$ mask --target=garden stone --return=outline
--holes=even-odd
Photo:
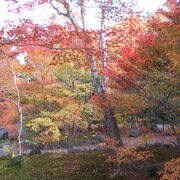
[[[94,151],[98,151],[99,152],[104,150],[105,148],[102,146],[99,146],[95,147]]]
[[[96,138],[99,142],[103,142],[104,141],[104,137],[102,135],[98,134],[97,133]]]
[[[96,125],[100,123],[101,122],[97,120],[93,120],[92,119],[91,124]]]
[[[4,98],[0,97],[0,102],[4,102],[5,101]]]
[[[34,145],[30,145],[30,150],[31,148],[29,155],[30,153],[30,155],[41,154],[41,147],[39,146]]]
[[[30,155],[41,154],[41,151],[39,147],[34,147],[36,148],[31,149],[30,154],[29,152]]]
[[[137,137],[141,135],[141,131],[137,129],[132,129],[129,133],[129,137]]]
[[[8,130],[5,128],[0,127],[0,140],[5,140],[9,139]]]

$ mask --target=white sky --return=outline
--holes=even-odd
[[[0,25],[3,25],[3,22],[7,20],[13,21],[14,19],[15,21],[19,18],[27,18],[32,19],[37,23],[46,23],[49,21],[49,17],[51,16],[53,12],[55,12],[54,10],[50,9],[48,5],[45,6],[40,8],[36,8],[36,10],[32,12],[24,11],[23,16],[12,15],[11,13],[7,11],[8,7],[5,1],[4,0],[0,0]],[[166,0],[137,0],[138,4],[137,10],[144,10],[145,12],[149,12],[153,13],[154,12],[166,2]],[[91,24],[88,26],[91,28],[97,28],[98,24],[97,17],[96,19],[93,15],[92,17],[93,11],[95,14],[95,10],[91,9],[91,12],[86,14],[88,15],[86,17]],[[57,20],[63,21],[62,18],[60,19]],[[22,0],[23,3],[24,0]]]
[[[146,11],[152,12],[153,13],[154,12],[166,2],[166,0],[137,0],[138,2],[139,7],[140,9],[144,9]]]

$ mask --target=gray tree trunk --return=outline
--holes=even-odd
[[[109,108],[107,109],[106,109],[104,113],[105,117],[105,124],[107,129],[108,135],[114,139],[114,140],[118,141],[120,146],[124,145],[123,144],[122,138],[121,138],[119,129],[117,123],[117,122],[114,116],[114,110],[110,108]]]
[[[136,119],[135,115],[132,115],[129,122],[130,122],[130,125],[132,129],[137,129],[136,123]]]

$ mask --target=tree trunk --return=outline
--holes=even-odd
[[[81,14],[82,25],[84,32],[86,30],[86,26],[85,17],[85,7],[84,2],[85,4],[84,0],[79,0],[79,2]]]
[[[164,135],[165,133],[165,124],[163,120],[162,125],[162,131]]]
[[[171,129],[174,135],[175,134],[176,134],[175,124],[173,120],[171,120],[170,123]]]
[[[106,11],[105,7],[102,7],[101,12],[101,27],[100,42],[100,46],[102,50],[102,57],[103,75],[103,80],[102,89],[103,93],[108,93],[108,87],[107,82],[108,78],[106,72],[107,74],[107,53],[106,38],[105,27]],[[123,145],[123,142],[121,138],[119,129],[117,123],[116,118],[114,116],[114,110],[111,108],[107,108],[104,112],[105,122],[107,130],[108,135],[119,142],[119,145]]]
[[[103,89],[102,85],[99,78],[99,75],[97,67],[97,62],[95,58],[93,57],[89,57],[91,64],[91,73],[93,80],[93,84],[97,93],[100,94],[98,93],[103,93],[104,92]]]
[[[119,141],[119,145],[123,145],[122,139],[121,139],[119,130],[116,120],[114,116],[114,110],[111,108],[107,108],[109,109],[104,110],[104,114],[105,122],[107,130],[108,135],[114,139],[115,140]],[[97,67],[96,60],[95,58],[90,59],[92,60],[91,68],[91,72],[93,79],[93,83],[97,93],[99,94],[102,93],[106,93],[103,88],[103,87],[100,81]]]
[[[100,42],[100,46],[102,50],[102,59],[103,75],[103,87],[104,91],[106,91],[107,79],[108,81],[107,72],[107,50],[106,39],[105,26],[106,12],[105,7],[102,7],[101,12],[101,27]]]
[[[21,96],[19,88],[17,84],[17,78],[16,74],[12,60],[13,59],[12,57],[7,55],[4,51],[1,50],[1,54],[2,52],[9,65],[13,76],[13,84],[15,88],[17,95],[17,103],[14,103],[17,105],[17,109],[19,114],[19,119],[20,117],[19,122],[18,137],[18,150],[20,156],[22,153],[22,143],[21,138],[23,127],[23,116],[21,104]]]
[[[117,123],[117,122],[114,116],[114,112],[112,108],[107,108],[104,112],[105,120],[105,124],[107,129],[108,135],[114,139],[115,140],[119,142],[119,145],[123,145],[123,142],[121,138],[119,129]]]
[[[136,123],[136,119],[135,115],[132,115],[129,122],[130,122],[130,125],[132,129],[137,129]]]
[[[21,104],[21,100],[20,91],[17,85],[17,79],[13,64],[9,61],[8,60],[13,76],[14,80],[13,83],[16,90],[17,96],[17,108],[19,113],[20,121],[19,129],[18,134],[18,145],[19,153],[21,156],[22,152],[22,144],[21,139],[23,124],[23,117]]]

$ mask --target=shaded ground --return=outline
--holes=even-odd
[[[107,179],[108,175],[108,171],[107,167],[105,163],[105,155],[98,153],[88,153],[84,154],[76,154],[60,155],[56,154],[56,155],[49,154],[39,155],[35,155],[30,157],[26,157],[23,165],[15,167],[7,167],[10,162],[7,158],[0,158],[0,179],[3,180],[59,180],[73,180],[77,179],[88,180],[96,180]]]
[[[10,166],[10,161],[7,157],[5,158],[0,158],[0,180],[104,180],[108,179],[127,180],[135,180],[133,179],[143,180],[160,179],[157,173],[158,172],[163,169],[164,163],[171,160],[171,159],[180,157],[180,149],[171,146],[156,145],[150,146],[139,147],[134,151],[141,152],[149,151],[154,154],[153,158],[142,160],[133,159],[130,154],[131,159],[120,164],[109,161],[109,158],[117,156],[111,152],[92,152],[80,153],[58,154],[48,154],[28,156],[24,157],[24,163],[20,166],[16,166],[14,167]],[[128,160],[130,156],[126,154],[127,157]]]

